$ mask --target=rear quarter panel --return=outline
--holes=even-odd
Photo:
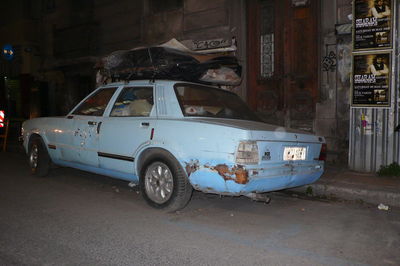
[[[153,145],[159,145],[170,151],[178,160],[183,167],[191,161],[197,160],[203,164],[213,164],[223,162],[233,164],[235,160],[235,153],[239,140],[248,138],[248,134],[243,130],[222,126],[196,122],[185,119],[159,119],[157,125],[157,127],[154,133],[154,138]]]

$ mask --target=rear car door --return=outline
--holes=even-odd
[[[154,86],[150,85],[142,86],[130,86],[126,85],[121,91],[114,103],[108,115],[104,116],[101,124],[99,128],[99,167],[130,174],[134,174],[134,167],[135,153],[140,149],[150,144],[154,131],[156,120],[156,112],[154,106]]]

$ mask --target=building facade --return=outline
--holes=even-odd
[[[9,15],[3,17],[0,30],[0,45],[9,43],[16,47],[16,55],[12,62],[1,58],[0,66],[1,76],[9,80],[0,86],[0,93],[5,96],[0,104],[9,107],[12,116],[28,117],[46,115],[64,115],[81,99],[95,88],[95,64],[102,57],[114,51],[157,44],[176,38],[193,50],[233,44],[237,46],[236,54],[243,68],[243,82],[235,91],[267,122],[300,129],[325,136],[328,144],[328,161],[347,163],[349,148],[349,136],[352,36],[352,0],[202,0],[115,0],[45,0],[37,1],[29,0],[7,1],[10,8]]]

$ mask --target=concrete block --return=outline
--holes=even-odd
[[[207,11],[189,14],[185,14],[184,19],[184,31],[190,31],[195,30],[212,27],[224,25],[228,25],[228,18],[227,11],[223,8],[218,8],[220,9],[207,10]]]
[[[182,10],[174,10],[168,12],[151,15],[144,19],[143,23],[144,22],[142,35],[142,39],[145,44],[155,44],[174,38],[180,39],[182,35],[182,28],[183,14]]]
[[[197,12],[207,10],[213,9],[217,8],[222,7],[225,5],[225,0],[204,0],[200,1],[196,0],[186,0],[184,5],[184,9],[185,13]]]
[[[338,7],[337,13],[338,15],[338,24],[345,24],[353,22],[347,17],[351,14],[352,14],[352,6],[350,5],[348,6],[346,6]]]
[[[321,103],[317,103],[316,106],[316,119],[331,119],[335,118],[335,112],[336,104],[333,98],[328,100]]]
[[[193,31],[184,32],[184,36],[183,39],[187,40],[191,40],[190,42],[186,42],[186,46],[191,47],[191,41],[196,40],[207,40],[223,38],[224,39],[230,39],[231,37],[230,27],[228,26],[217,26],[219,27],[206,28]]]
[[[346,6],[344,5],[352,6],[352,1],[354,0],[336,0],[337,2],[337,6]]]
[[[317,119],[316,118],[314,128],[315,126],[315,132],[317,135],[321,135],[327,137],[336,137],[335,135],[336,123],[336,119]]]

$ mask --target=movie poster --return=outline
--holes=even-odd
[[[355,50],[374,49],[388,49],[392,47],[392,0],[354,0],[353,17],[353,41]]]
[[[353,67],[352,90],[352,106],[372,106],[376,107],[381,106],[390,106],[390,91],[391,53],[387,51],[386,53],[362,54],[353,55]]]

